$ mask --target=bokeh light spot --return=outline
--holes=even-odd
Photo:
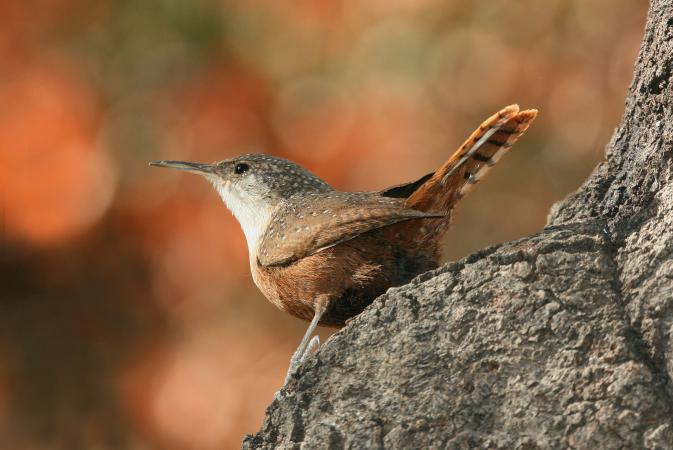
[[[116,183],[115,171],[112,162],[96,139],[97,131],[93,98],[83,80],[50,64],[24,67],[12,81],[0,87],[0,178],[3,192],[0,207],[3,212],[5,229],[10,237],[38,244],[53,244],[72,237],[85,230],[103,214],[112,200]]]

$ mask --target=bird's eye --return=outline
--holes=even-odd
[[[245,163],[238,163],[237,165],[236,163],[234,170],[236,174],[242,174],[248,171],[249,169],[249,165]]]

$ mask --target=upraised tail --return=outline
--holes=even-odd
[[[519,105],[509,105],[483,122],[464,143],[434,174],[422,178],[420,186],[416,187],[406,200],[405,207],[423,211],[444,212],[450,212],[458,201],[478,182],[482,179],[485,175],[511,147],[526,130],[537,115],[537,110],[531,110],[519,111]]]

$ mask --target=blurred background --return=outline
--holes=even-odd
[[[148,160],[167,158],[210,162],[249,152],[265,152],[295,160],[342,190],[371,190],[414,179],[436,168],[488,116],[510,102],[540,109],[541,115],[521,141],[461,205],[446,245],[446,259],[456,260],[480,248],[540,231],[551,204],[576,189],[603,155],[603,149],[619,119],[642,35],[647,3],[639,0],[578,0],[451,0],[285,0],[118,0],[11,0],[0,2],[0,448],[15,449],[216,449],[237,447],[244,433],[255,432],[285,373],[290,356],[307,325],[278,311],[253,287],[243,234],[212,188],[199,177],[147,167]]]

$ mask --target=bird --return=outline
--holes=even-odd
[[[196,173],[209,181],[240,224],[247,242],[251,274],[255,284],[268,300],[280,309],[310,323],[292,358],[284,383],[289,381],[303,361],[320,347],[318,335],[311,337],[318,325],[340,327],[360,313],[389,288],[406,284],[416,276],[439,266],[444,235],[449,227],[456,203],[480,181],[526,130],[539,113],[534,109],[520,111],[518,105],[509,105],[486,119],[438,169],[410,182],[371,192],[343,192],[291,161],[266,154],[248,154],[212,163],[165,160],[151,161],[150,165]]]

